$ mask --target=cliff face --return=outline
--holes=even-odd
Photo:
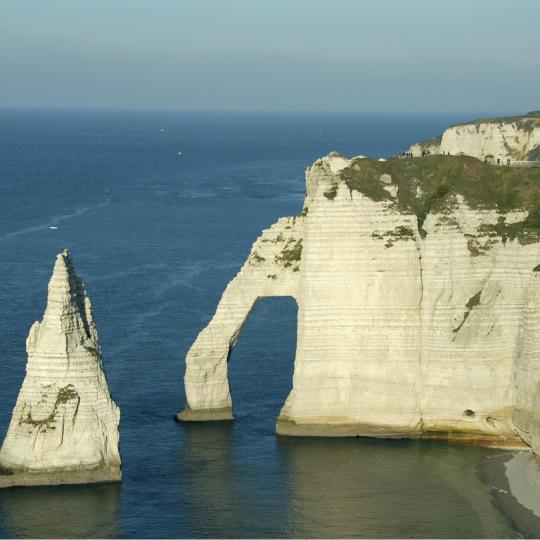
[[[316,162],[306,173],[307,192],[304,212],[297,218],[283,218],[257,240],[243,269],[229,285],[209,326],[202,331],[188,353],[185,381],[188,407],[180,419],[216,418],[224,412],[231,419],[231,400],[227,379],[227,356],[255,300],[266,295],[291,295],[298,302],[298,337],[292,390],[277,421],[277,433],[292,435],[353,435],[462,439],[501,445],[520,445],[522,437],[540,453],[540,359],[538,355],[538,272],[533,271],[540,262],[540,170],[492,167],[469,157],[436,156],[409,160],[373,161],[359,158],[351,160],[332,154]],[[301,246],[288,261],[288,246]]]
[[[540,273],[538,268],[529,284],[523,315],[523,337],[521,341],[516,363],[516,409],[513,415],[514,424],[519,434],[536,452],[540,455]]]
[[[416,157],[427,151],[432,155],[436,154],[455,155],[463,154],[482,159],[495,160],[499,159],[505,163],[509,159],[513,161],[531,161],[540,160],[540,113],[535,112],[519,117],[481,120],[451,127],[446,130],[441,137],[415,144],[408,150]]]
[[[90,302],[82,282],[75,274],[69,253],[65,251],[57,257],[49,286],[47,307],[42,321],[33,323],[26,344],[28,356],[26,375],[17,400],[10,425],[0,453],[0,486],[92,482],[119,480],[121,476],[118,443],[119,409],[111,399],[103,369],[100,350]]]

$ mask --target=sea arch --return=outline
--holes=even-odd
[[[258,300],[267,297],[291,297],[298,303],[301,270],[302,238],[304,220],[302,216],[282,218],[263,233],[254,244],[250,254],[239,273],[228,285],[209,324],[200,332],[187,354],[184,381],[186,397],[186,408],[176,416],[178,420],[187,421],[233,420],[232,400],[228,376],[228,361],[246,320]]]

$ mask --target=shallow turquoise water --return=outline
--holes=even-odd
[[[413,441],[282,439],[274,435],[274,423],[291,384],[295,344],[296,305],[291,299],[265,299],[255,306],[230,361],[230,377],[237,420],[229,424],[178,425],[171,416],[184,405],[182,381],[185,353],[199,331],[207,324],[227,282],[235,275],[260,231],[281,216],[300,212],[304,191],[303,169],[318,157],[336,149],[351,155],[388,156],[407,148],[412,141],[437,134],[447,125],[466,118],[459,115],[271,115],[22,111],[0,111],[0,437],[4,434],[25,371],[24,342],[31,323],[41,317],[55,254],[68,246],[91,295],[111,390],[122,410],[121,441],[124,481],[121,485],[0,490],[0,537],[284,537],[518,537],[517,527],[493,506],[493,489],[480,481],[475,471],[485,458],[497,454],[492,450]]]

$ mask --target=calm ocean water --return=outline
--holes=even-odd
[[[478,465],[497,450],[413,441],[290,439],[275,437],[273,425],[291,385],[295,343],[296,305],[291,299],[264,299],[254,308],[230,361],[230,377],[236,416],[234,424],[179,425],[172,420],[173,414],[185,406],[182,380],[186,350],[211,316],[225,286],[241,266],[259,232],[281,216],[297,214],[302,208],[305,167],[333,149],[352,155],[389,156],[403,150],[417,140],[438,134],[447,126],[471,115],[368,115],[8,111],[0,111],[0,438],[4,436],[24,373],[26,336],[33,321],[41,318],[55,255],[67,246],[72,252],[78,273],[85,280],[93,305],[111,392],[122,410],[121,439],[124,480],[121,485],[13,489],[0,491],[0,537],[412,537],[517,537],[520,531],[494,504],[492,487],[479,480]]]

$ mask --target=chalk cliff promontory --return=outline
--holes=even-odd
[[[121,479],[118,429],[120,412],[110,396],[103,368],[97,333],[94,323],[91,304],[81,280],[76,276],[68,250],[58,255],[49,285],[47,306],[43,320],[32,325],[26,344],[28,358],[26,374],[0,454],[0,487],[20,485],[62,484],[116,481]]]
[[[521,116],[478,120],[453,126],[445,130],[442,136],[412,145],[409,150],[414,157],[420,156],[424,153],[450,155],[467,155],[496,162],[519,161],[540,161],[540,111],[534,111]]]
[[[423,437],[471,441],[506,446],[529,444],[540,453],[540,277],[540,169],[495,167],[468,156],[432,156],[415,159],[392,159],[384,162],[360,158],[347,159],[335,152],[315,162],[306,172],[307,193],[302,214],[281,219],[257,239],[242,269],[228,286],[209,325],[199,335],[187,354],[185,380],[187,407],[178,417],[183,420],[232,419],[232,404],[227,375],[227,358],[254,303],[264,296],[294,296],[298,305],[297,346],[292,389],[277,420],[277,432],[288,435]]]

